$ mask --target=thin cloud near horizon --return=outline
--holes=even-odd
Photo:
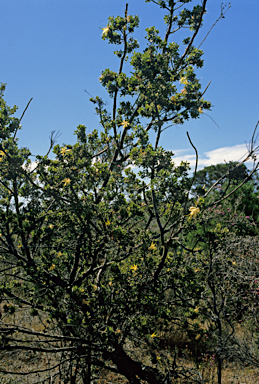
[[[198,170],[211,165],[216,165],[222,163],[227,163],[231,162],[242,161],[248,153],[246,144],[242,144],[238,145],[225,147],[222,147],[217,149],[200,154],[198,153],[199,156],[198,161]],[[173,151],[174,155],[173,160],[176,165],[179,165],[181,161],[185,161],[189,162],[192,169],[192,171],[195,165],[196,159],[195,153],[191,153],[190,154],[191,150],[186,150],[182,149],[184,150],[179,150]],[[248,160],[246,164],[248,168],[253,164],[253,160]]]

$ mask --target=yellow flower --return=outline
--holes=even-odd
[[[232,263],[235,267],[236,263],[236,262],[232,262]]]
[[[2,161],[5,156],[6,156],[4,152],[2,151],[0,151],[0,161]]]
[[[62,253],[60,252],[58,252],[57,257],[63,256],[62,255]]]
[[[102,28],[103,32],[102,33],[103,36],[107,36],[107,35],[110,30],[109,26],[104,27],[106,28]]]
[[[199,213],[200,213],[200,209],[197,207],[192,206],[192,207],[189,208],[190,214],[189,213],[190,218],[196,218]]]
[[[201,105],[198,109],[198,112],[201,114],[203,114],[203,111]]]
[[[194,309],[194,312],[197,313],[199,312],[200,307],[198,307]]]
[[[130,269],[134,271],[136,271],[138,269],[137,265],[133,264],[135,265],[130,266]]]
[[[125,128],[129,125],[129,122],[124,120],[123,121],[120,125],[124,126],[122,127]]]
[[[109,220],[104,224],[107,226],[109,226],[111,224]]]
[[[185,77],[181,77],[180,79],[180,83],[187,85],[188,83],[188,79]]]
[[[50,224],[49,227],[51,229],[53,229],[54,225],[52,224]]]
[[[60,153],[64,156],[66,152],[67,148],[68,147],[62,147],[60,151]]]
[[[60,151],[60,152],[63,156],[67,153],[68,153],[72,151],[72,149],[67,149],[67,147],[62,147]]]
[[[66,186],[70,184],[71,180],[70,178],[66,178],[62,181],[64,184],[64,186]]]
[[[49,271],[51,271],[55,269],[55,264],[52,264],[50,268],[49,267]]]
[[[153,338],[157,337],[156,333],[155,332],[151,335],[149,336],[152,338]]]
[[[154,243],[152,242],[149,248],[147,249],[152,250],[156,250],[156,247]]]

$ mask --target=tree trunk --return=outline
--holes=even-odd
[[[118,344],[114,346],[115,348],[115,352],[106,352],[104,357],[111,359],[113,363],[117,366],[118,372],[126,377],[131,384],[140,384],[140,380],[144,380],[146,382],[150,384],[163,384],[165,378],[156,368],[152,368],[135,361],[128,356],[123,349],[121,345]]]

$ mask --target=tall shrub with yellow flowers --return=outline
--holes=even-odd
[[[162,148],[159,142],[164,129],[181,124],[190,118],[197,118],[212,105],[204,99],[204,92],[194,70],[203,66],[202,51],[194,46],[206,11],[206,0],[192,7],[193,1],[153,1],[163,10],[166,31],[163,37],[155,27],[146,28],[146,46],[142,52],[133,34],[139,23],[139,18],[130,14],[127,5],[123,16],[110,17],[101,37],[108,42],[119,46],[115,53],[119,60],[119,70],[104,69],[99,79],[113,101],[110,111],[99,96],[90,99],[95,106],[102,128],[87,134],[85,125],[79,125],[76,131],[77,141],[75,145],[55,145],[55,134],[52,135],[50,148],[56,157],[37,156],[36,166],[30,164],[30,150],[18,147],[16,136],[21,120],[13,117],[15,110],[7,107],[3,99],[4,85],[1,89],[0,142],[0,191],[1,195],[0,248],[1,267],[0,296],[5,306],[0,328],[2,335],[0,347],[4,355],[11,351],[13,356],[30,351],[40,358],[45,354],[56,357],[46,370],[35,369],[30,372],[19,368],[0,369],[6,375],[31,375],[33,381],[41,373],[49,372],[52,381],[90,383],[100,378],[100,370],[106,370],[123,376],[131,383],[162,384],[178,377],[199,380],[199,368],[185,366],[178,362],[177,353],[171,354],[160,348],[161,330],[183,317],[182,307],[188,320],[198,316],[203,295],[206,288],[194,270],[195,266],[186,264],[189,242],[182,241],[182,237],[194,229],[197,220],[202,220],[205,202],[196,198],[196,205],[190,198],[191,181],[188,175],[188,163],[182,163],[177,167],[173,162],[173,153]],[[172,38],[181,28],[187,32],[181,48]],[[42,326],[37,330],[24,320],[36,318]],[[14,319],[19,310],[26,314],[18,323]],[[126,59],[130,62],[131,72],[124,71]],[[196,253],[192,250],[192,260]]]

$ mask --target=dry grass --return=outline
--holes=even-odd
[[[0,371],[0,384],[32,384],[42,382],[51,383],[48,378],[55,373],[55,370],[48,370],[53,366],[57,364],[57,358],[53,355],[49,356],[48,354],[39,352],[25,351],[0,351],[0,370],[11,372],[11,374],[6,374]],[[1,327],[5,324],[14,325],[18,325],[22,327],[28,328],[37,332],[43,332],[46,326],[45,320],[46,316],[45,313],[41,313],[39,318],[31,316],[29,310],[25,307],[17,308],[14,314],[4,313],[3,304],[0,308],[2,315],[0,322]],[[30,335],[23,334],[25,335],[19,336],[20,340],[31,342]],[[29,375],[25,375],[24,373],[38,371],[39,370],[46,372],[43,372]],[[16,375],[17,372],[21,372],[23,375]],[[17,338],[15,332],[12,337]]]
[[[198,369],[199,373],[204,379],[204,384],[217,384],[217,371],[215,361],[212,356],[206,356],[203,352],[203,347],[202,343],[196,342],[196,346],[182,331],[172,329],[167,337],[167,341],[171,348],[166,348],[165,342],[155,351],[157,355],[165,355],[169,356],[169,360],[174,357],[168,352],[175,349],[181,352],[178,360],[178,364],[188,368]],[[45,370],[53,366],[59,361],[59,357],[54,355],[50,356],[46,354],[21,351],[22,352],[4,351],[0,353],[0,369],[12,372],[25,372],[39,370]],[[229,363],[224,365],[223,370],[223,384],[259,384],[259,368],[245,366],[240,366],[234,363]],[[58,370],[46,371],[46,372],[30,375],[17,376],[19,375],[0,373],[0,384],[18,384],[55,383],[64,384],[52,375]],[[14,323],[42,332],[46,325],[44,318],[44,313],[41,320],[37,317],[32,317],[26,308],[21,308],[12,315],[7,314],[2,317],[1,321]],[[98,373],[98,377],[92,381],[92,384],[127,384],[128,382],[126,378],[103,369]],[[151,361],[145,354],[143,350],[140,350],[128,344],[128,351],[133,358],[151,366]],[[191,383],[191,380],[182,379],[171,380],[171,383],[184,384]],[[238,332],[238,336],[243,339],[246,332],[248,331],[239,327]],[[198,368],[194,361],[198,355],[199,359]],[[76,383],[81,384],[80,380]]]
[[[247,367],[240,367],[235,364],[229,364],[223,369],[222,382],[224,384],[259,384],[259,369]],[[100,378],[92,382],[95,384],[128,384],[127,379],[113,373],[103,370],[100,373]],[[204,378],[204,384],[217,384],[217,373],[215,365],[210,366],[209,364],[200,369],[201,374]],[[183,379],[172,379],[171,384],[191,384],[191,381],[187,381]],[[189,361],[189,367],[191,364]]]

